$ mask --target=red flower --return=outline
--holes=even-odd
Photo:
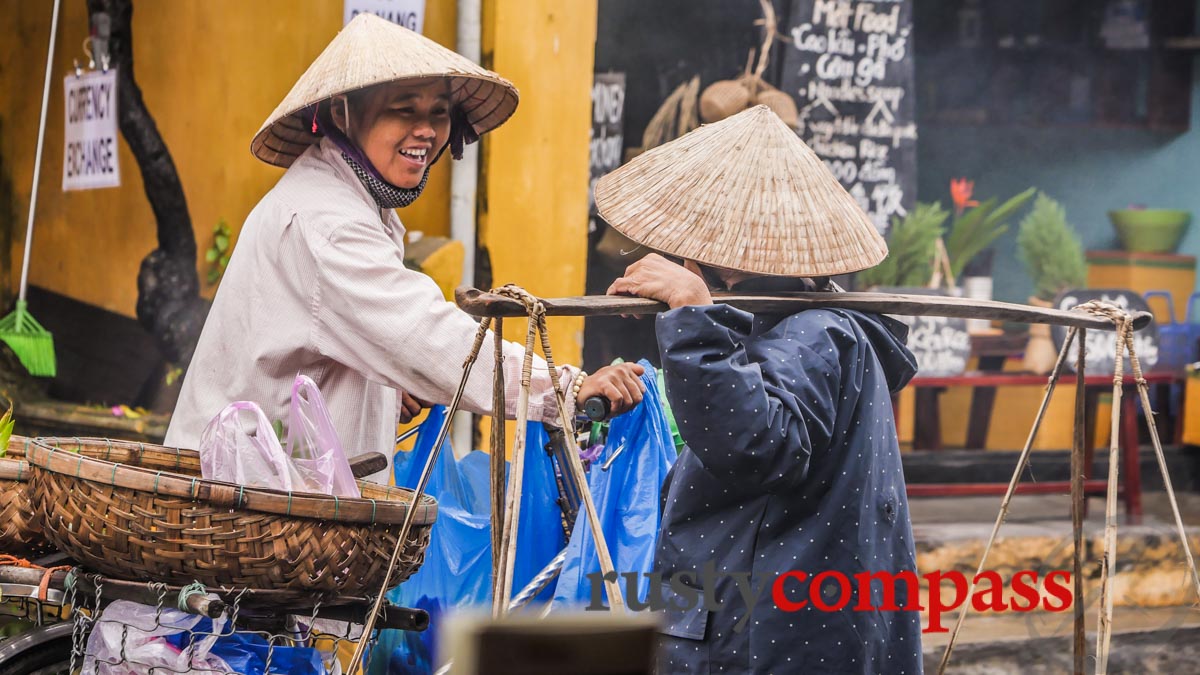
[[[957,216],[961,216],[965,208],[978,206],[980,202],[971,199],[975,182],[962,178],[950,180],[950,191],[955,210]]]

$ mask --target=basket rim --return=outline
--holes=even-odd
[[[362,482],[358,483],[383,491],[388,499],[360,498],[345,498],[315,493],[282,491],[203,479],[163,470],[157,470],[90,457],[58,447],[55,444],[70,443],[131,450],[139,453],[149,450],[179,454],[196,452],[147,443],[85,437],[43,437],[34,439],[27,454],[27,461],[34,470],[43,470],[75,479],[138,491],[184,498],[228,508],[343,523],[395,525],[403,523],[410,501],[392,501],[391,495],[412,495],[412,489]],[[438,505],[433,497],[424,494],[413,522],[414,526],[432,525],[437,516]]]
[[[0,457],[0,480],[23,482],[28,482],[30,474],[30,467],[28,462],[23,459],[8,457]]]

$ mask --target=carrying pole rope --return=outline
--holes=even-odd
[[[1036,438],[1064,364],[1070,347],[1078,329],[1072,328],[1068,333],[1053,369],[1048,379],[1043,399],[1002,501],[1001,506],[982,556],[976,573],[970,580],[966,597],[970,598],[974,594],[976,579],[982,574],[988,556],[1000,529],[1008,514],[1009,505],[1028,462],[1033,444]],[[961,609],[938,668],[938,675],[944,675],[958,636],[965,620],[967,609]],[[941,592],[935,588],[930,592]]]
[[[1128,344],[1127,339],[1132,340],[1132,326],[1128,314],[1113,305],[1096,301],[1091,301],[1076,308],[1111,319],[1116,327],[1116,337],[1114,351],[1113,398],[1110,431],[1108,479],[1107,483],[1103,556],[1101,570],[1097,631],[1096,674],[1101,675],[1106,673],[1110,653],[1113,609],[1112,578],[1115,564],[1117,524],[1117,502],[1120,452],[1119,447],[1124,375],[1124,353]]]
[[[487,317],[480,322],[472,347],[463,365],[463,375],[438,434],[436,441],[423,468],[397,537],[395,547],[384,574],[381,585],[370,612],[363,622],[362,638],[357,643],[345,675],[358,675],[362,668],[363,657],[371,638],[375,623],[390,585],[391,578],[403,550],[431,474],[450,430],[454,415],[460,405],[472,367],[477,359],[491,322]]]
[[[1139,396],[1148,418],[1148,427],[1193,583],[1200,598],[1200,579],[1172,486],[1149,398],[1148,387],[1136,355],[1132,316],[1110,303],[1090,301],[1072,309],[1109,319],[1115,326],[1113,393],[1103,557],[1101,571],[1101,591],[1098,624],[1096,674],[1106,675],[1111,648],[1113,601],[1112,583],[1115,564],[1117,523],[1116,512],[1119,471],[1119,446],[1124,374],[1124,355],[1128,354]],[[1082,501],[1085,497],[1082,483],[1083,427],[1086,421],[1081,400],[1084,394],[1084,368],[1086,360],[1086,334],[1083,329],[1071,328],[1049,379],[1045,397],[1004,498],[990,538],[984,550],[976,576],[981,573],[1000,526],[1006,517],[1011,498],[1027,463],[1029,453],[1073,338],[1080,340],[1077,364],[1075,434],[1072,462],[1072,515],[1074,535],[1075,611],[1075,673],[1082,673],[1084,657],[1082,646],[1083,623],[1081,574],[1082,562]],[[960,614],[938,668],[939,675],[944,674],[966,614],[965,609]],[[968,590],[968,597],[974,592],[973,578]]]
[[[461,403],[469,377],[491,325],[491,319],[486,317],[481,320],[471,348],[463,365],[463,375],[413,493],[412,501],[400,529],[396,544],[371,610],[363,623],[362,638],[357,643],[345,675],[357,675],[361,672],[363,658],[393,574],[413,523],[417,509],[451,426],[453,418]],[[492,292],[521,300],[530,310],[530,331],[539,331],[558,406],[559,414],[568,444],[568,462],[580,485],[588,485],[578,455],[578,449],[573,422],[566,411],[566,399],[554,369],[544,311],[540,301],[519,286],[507,285]],[[582,499],[604,576],[611,612],[624,611],[624,604],[613,564],[589,490],[582,490]],[[505,409],[493,409],[494,424],[503,426]],[[507,579],[498,580],[501,586],[511,587],[511,572],[506,572]],[[512,524],[512,541],[516,538],[516,520]],[[527,417],[528,400],[527,396],[522,407]],[[502,350],[503,342],[497,341],[497,347]],[[527,348],[527,358],[532,350]],[[493,586],[495,596],[498,586]],[[504,600],[507,611],[507,595]]]
[[[567,448],[566,452],[569,468],[574,478],[576,485],[580,486],[580,493],[598,557],[611,611],[615,613],[623,612],[625,608],[623,596],[617,581],[617,573],[595,508],[586,474],[582,466],[574,422],[567,413],[567,399],[559,381],[554,378],[553,385]],[[550,345],[546,318],[544,312],[539,317],[543,350],[549,367],[554,373],[554,363]]]
[[[1157,427],[1153,420],[1147,384],[1143,376],[1140,364],[1136,356],[1132,332],[1129,333],[1126,343],[1130,354],[1132,368],[1142,405],[1147,414],[1149,433],[1163,480],[1187,562],[1197,594],[1197,598],[1200,599],[1200,578],[1177,501],[1176,495],[1170,479],[1163,449]]]
[[[1174,489],[1170,479],[1161,442],[1150,403],[1148,388],[1136,352],[1131,319],[1128,313],[1110,305],[1105,305],[1092,301],[1086,305],[1095,305],[1093,313],[1109,316],[1119,327],[1116,351],[1116,373],[1123,370],[1123,352],[1128,353],[1132,373],[1143,409],[1146,414],[1147,426],[1180,539],[1193,583],[1200,599],[1200,580],[1186,531],[1180,514]],[[1116,483],[1117,465],[1115,452],[1110,450],[1110,471],[1106,506],[1105,555],[1102,577],[1100,618],[1098,623],[1097,674],[1106,673],[1111,649],[1113,602],[1112,577],[1115,566],[1116,538]],[[1123,378],[1114,377],[1114,389],[1123,384]],[[1114,397],[1113,410],[1118,410],[1119,398]],[[1115,448],[1115,441],[1109,445]]]
[[[493,586],[493,610],[495,617],[506,613],[511,596],[516,554],[516,547],[523,489],[523,479],[529,403],[534,351],[540,325],[537,318],[545,313],[541,302],[531,295],[514,287],[505,286],[497,293],[519,300],[525,305],[528,315],[525,348],[518,399],[511,474],[505,497],[503,532],[501,539],[503,572],[498,585]],[[504,411],[496,411],[497,426],[502,426]],[[550,379],[555,380],[555,371],[550,367]]]
[[[625,607],[616,572],[590,491],[586,488],[588,482],[579,457],[579,450],[573,421],[568,413],[567,399],[556,372],[550,341],[544,306],[541,301],[518,286],[508,284],[494,292],[523,302],[530,314],[530,320],[539,335],[556,400],[559,416],[567,447],[567,464],[578,485],[582,486],[581,499],[599,560],[611,612],[623,612]]]

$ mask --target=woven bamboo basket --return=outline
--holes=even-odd
[[[712,83],[701,93],[699,101],[700,118],[707,123],[720,121],[745,109],[749,104],[751,94],[743,80],[723,80]]]
[[[778,115],[789,127],[796,128],[799,122],[799,115],[795,102],[790,95],[767,85],[755,97],[754,103],[765,105]]]
[[[0,553],[34,555],[47,552],[52,548],[43,535],[33,508],[29,486],[30,470],[25,458],[27,449],[34,442],[30,438],[11,435],[5,457],[0,458]]]
[[[119,579],[146,580],[185,584],[197,581],[210,586],[289,590],[352,596],[376,594],[412,498],[412,491],[360,482],[363,498],[356,499],[246,487],[201,479],[198,453],[145,444],[92,439],[38,438],[29,449],[33,502],[43,520],[46,538],[85,567]],[[436,500],[424,495],[392,580],[400,584],[420,567],[437,512]]]

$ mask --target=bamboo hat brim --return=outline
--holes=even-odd
[[[332,97],[381,83],[441,77],[449,79],[452,104],[460,107],[477,134],[481,135],[498,127],[514,114],[520,94],[512,83],[418,33],[368,13],[362,13],[346,25],[304,73],[258,131],[251,143],[251,152],[264,162],[285,168],[321,137],[312,132],[312,120],[302,114],[314,104]]]
[[[813,151],[770,109],[760,104],[716,123],[705,125],[677,139],[646,152],[598,180],[594,193],[599,214],[616,230],[648,248],[712,266],[758,274],[782,276],[829,276],[857,271],[878,265],[887,255],[887,244],[867,215]]]

